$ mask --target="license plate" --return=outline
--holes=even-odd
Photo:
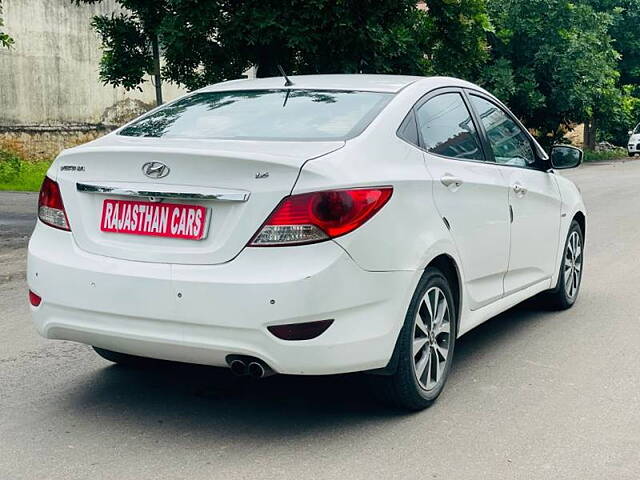
[[[202,239],[206,236],[207,218],[207,208],[195,205],[163,203],[155,203],[139,201],[129,201],[105,199],[103,203],[100,227],[100,231],[127,234],[198,240]]]

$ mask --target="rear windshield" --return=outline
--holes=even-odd
[[[146,137],[168,137],[219,139],[308,140],[343,140],[360,134],[389,101],[394,94],[380,92],[279,89],[267,90],[211,92],[198,93],[179,100],[149,115],[143,117],[120,131],[119,135]]]

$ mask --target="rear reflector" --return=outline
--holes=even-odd
[[[39,306],[42,300],[41,297],[36,294],[30,290],[28,295],[30,304],[35,307]]]
[[[294,324],[276,325],[267,327],[272,334],[280,339],[293,341],[296,340],[307,340],[315,338],[319,336],[323,333],[330,327],[334,320],[331,319],[325,320]]]
[[[44,180],[41,187],[38,203],[38,218],[44,223],[52,227],[68,231],[70,230],[59,187],[56,182],[45,176]]]
[[[393,187],[378,187],[314,192],[285,197],[271,214],[249,244],[251,246],[275,246],[307,244],[323,241],[349,233],[362,225],[374,215],[385,205],[392,195]]]

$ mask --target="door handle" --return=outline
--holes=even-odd
[[[516,195],[521,196],[525,195],[526,194],[528,190],[525,187],[518,183],[515,183],[512,187],[513,190]]]
[[[443,185],[447,187],[452,186],[456,187],[460,187],[463,183],[462,179],[456,177],[449,174],[445,174],[440,180]]]

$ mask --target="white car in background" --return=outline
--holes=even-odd
[[[570,146],[553,147],[550,158],[520,123],[493,95],[470,83],[452,78],[369,75],[321,75],[232,81],[206,87],[156,109],[98,140],[63,152],[50,167],[40,193],[37,225],[29,245],[28,280],[32,316],[39,332],[47,338],[70,340],[92,345],[101,356],[119,363],[135,363],[142,357],[229,367],[236,373],[259,377],[271,374],[318,375],[368,371],[379,391],[406,409],[427,407],[440,394],[450,371],[456,339],[484,321],[536,294],[546,292],[548,303],[566,309],[575,302],[581,282],[586,216],[582,198],[575,185],[554,170],[580,165],[583,152]]]
[[[633,156],[636,154],[640,154],[640,124],[638,124],[634,130],[628,132],[630,136],[628,143],[627,151],[629,156]]]

